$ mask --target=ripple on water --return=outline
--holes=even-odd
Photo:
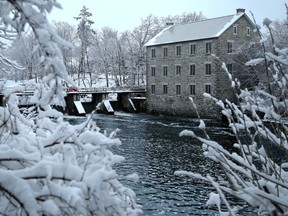
[[[175,176],[174,171],[181,170],[191,171],[205,175],[212,170],[216,170],[217,166],[202,155],[201,143],[188,137],[179,137],[179,133],[185,129],[191,129],[200,134],[198,127],[199,123],[196,119],[144,115],[138,114],[123,115],[114,116],[96,115],[93,118],[102,131],[106,130],[109,133],[119,127],[120,131],[117,136],[122,141],[122,145],[112,147],[111,152],[126,157],[123,163],[114,166],[119,175],[119,180],[134,190],[137,196],[138,203],[143,206],[144,215],[163,215],[167,216],[174,215],[218,215],[218,210],[214,208],[207,208],[206,203],[208,195],[213,188],[201,181],[185,177]],[[216,139],[226,140],[227,144],[233,142],[232,137],[228,129],[218,122],[208,120],[206,124],[210,136]],[[125,176],[132,173],[137,173],[140,178],[137,183],[126,180]],[[84,119],[73,119],[74,124]]]

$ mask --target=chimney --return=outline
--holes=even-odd
[[[241,8],[237,8],[239,9],[236,9],[236,13],[238,14],[241,13],[245,13],[245,9]]]

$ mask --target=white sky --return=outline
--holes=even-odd
[[[244,8],[249,16],[251,10],[254,15],[258,24],[262,26],[263,19],[267,17],[272,20],[282,20],[286,18],[286,10],[284,4],[288,4],[288,0],[74,0],[56,0],[62,5],[63,10],[55,8],[49,16],[48,15],[49,20],[64,21],[72,25],[77,25],[77,21],[73,17],[78,16],[81,9],[85,5],[93,15],[91,19],[95,22],[93,26],[94,29],[100,29],[105,26],[108,26],[120,32],[127,30],[133,30],[133,28],[139,26],[141,22],[141,19],[145,19],[150,14],[160,17],[165,17],[169,15],[179,15],[185,12],[202,12],[207,18],[211,18],[233,14],[236,12],[236,8]]]

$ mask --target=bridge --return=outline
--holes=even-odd
[[[78,89],[71,88],[67,88],[67,92],[68,94],[72,92],[75,93],[77,92],[79,94],[104,93],[146,93],[146,87],[144,86],[128,86],[122,87],[122,86],[120,87],[100,87],[94,88],[96,87],[86,88],[76,88]]]
[[[70,115],[85,115],[86,113],[90,113],[97,108],[98,113],[99,112],[111,114],[114,113],[114,110],[122,110],[128,112],[146,112],[146,86],[130,86],[128,87],[114,87],[106,88],[108,87],[86,88],[70,88],[72,87],[66,89],[67,95],[65,98],[67,106],[65,110],[60,110]],[[20,106],[29,106],[29,97],[34,94],[34,89],[28,89],[24,91],[16,93],[20,99]],[[117,94],[117,100],[109,100],[109,94]],[[5,103],[3,94],[0,94],[0,105],[4,105]],[[86,98],[90,99],[84,101],[83,98]]]

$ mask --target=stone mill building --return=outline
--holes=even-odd
[[[203,93],[208,93],[217,98],[222,100],[227,99],[233,100],[234,95],[231,90],[231,84],[226,73],[221,66],[224,61],[228,69],[233,75],[233,70],[236,70],[233,55],[235,49],[243,44],[254,46],[255,43],[259,41],[259,36],[253,23],[246,14],[244,9],[237,9],[235,14],[216,18],[199,21],[185,24],[169,25],[153,38],[145,45],[147,49],[147,108],[148,112],[162,114],[192,116],[196,115],[189,98],[191,96],[198,108],[201,117],[219,118],[221,116],[220,111],[216,105],[209,99],[204,97]]]

